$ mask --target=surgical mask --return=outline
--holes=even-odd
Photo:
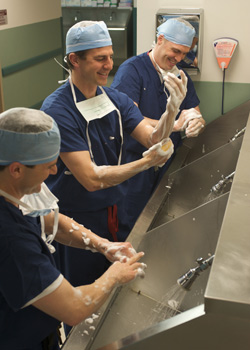
[[[94,155],[93,157],[91,142],[88,129],[89,129],[89,123],[94,120],[102,118],[113,111],[117,112],[119,120],[120,131],[121,143],[120,152],[118,160],[118,165],[122,164],[121,163],[122,151],[123,139],[123,135],[122,120],[120,111],[116,107],[109,98],[103,88],[99,86],[102,92],[102,94],[86,100],[79,102],[77,102],[75,91],[71,77],[71,73],[69,79],[70,82],[74,103],[84,119],[85,119],[87,123],[86,134],[90,153],[92,161],[94,162]]]
[[[155,63],[160,79],[163,84],[164,80],[165,76],[166,78],[167,73],[171,72],[172,73],[178,77],[179,75],[180,77],[180,71],[177,67],[176,65],[170,70],[165,70],[160,67],[156,62],[154,56],[154,48],[152,51],[152,58],[154,63]],[[164,91],[167,97],[169,97],[167,92],[164,84]]]
[[[20,205],[23,215],[27,215],[33,217],[44,216],[48,215],[51,211],[58,208],[57,204],[58,200],[52,193],[44,182],[41,185],[41,191],[37,193],[33,193],[28,195],[23,196],[21,199],[22,202],[26,204],[26,206]]]
[[[0,189],[0,193],[6,198],[19,205],[19,208],[22,212],[24,216],[27,215],[27,216],[36,217],[40,216],[41,226],[41,236],[47,245],[51,253],[55,253],[55,249],[51,244],[54,239],[57,232],[58,226],[59,215],[58,200],[51,192],[48,188],[45,183],[41,183],[41,190],[39,193],[35,193],[23,196],[20,201],[16,198],[1,190]],[[53,229],[52,234],[46,237],[45,230],[44,216],[48,215],[53,209],[54,213],[54,218]]]

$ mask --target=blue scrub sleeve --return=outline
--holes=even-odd
[[[1,293],[4,297],[12,310],[17,311],[27,303],[41,293],[59,277],[60,273],[53,265],[51,259],[50,254],[44,242],[40,242],[36,236],[20,225],[18,228],[18,234],[14,235],[11,238],[2,236],[0,249],[0,289]],[[17,229],[16,225],[10,225],[6,228],[11,232]]]

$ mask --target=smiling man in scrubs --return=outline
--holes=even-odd
[[[61,320],[72,327],[97,311],[117,285],[127,283],[142,274],[145,265],[137,262],[144,254],[134,252],[130,243],[113,243],[103,239],[64,215],[60,214],[56,224],[55,239],[62,243],[83,249],[87,249],[104,254],[111,262],[115,262],[100,278],[90,285],[74,287],[68,282],[56,267],[51,251],[52,246],[50,237],[55,227],[56,205],[55,197],[48,190],[44,190],[44,180],[50,175],[55,175],[57,171],[56,164],[60,147],[60,135],[57,125],[51,117],[40,111],[24,108],[14,108],[0,114],[0,350],[50,350],[59,349],[56,330]],[[78,264],[78,271],[88,270],[89,266]]]
[[[165,121],[160,129],[156,129],[145,120],[139,110],[128,96],[116,90],[101,87],[107,83],[108,76],[113,67],[113,55],[112,42],[107,28],[104,22],[83,21],[78,23],[69,29],[66,38],[66,58],[69,68],[69,80],[44,100],[42,110],[53,117],[58,124],[62,138],[60,154],[58,162],[58,173],[47,181],[48,186],[60,201],[60,211],[86,226],[102,237],[115,241],[124,241],[130,232],[128,222],[124,208],[124,200],[127,190],[127,185],[124,181],[139,173],[152,167],[164,164],[172,153],[172,144],[167,152],[159,152],[154,148],[144,156],[134,162],[124,163],[123,156],[123,138],[126,133],[131,135],[147,149],[160,142],[163,138],[169,136],[164,134]],[[91,283],[106,270],[107,264],[104,258],[99,254],[92,255],[88,252],[82,252],[72,248],[59,246],[56,253],[58,258],[57,263],[61,270],[73,285]],[[166,83],[171,90],[173,113],[177,113],[179,103],[184,98],[186,91],[186,81],[184,73],[181,80],[171,75]],[[78,266],[88,264],[89,268],[85,273],[79,272]]]
[[[192,44],[195,33],[195,29],[186,21],[182,19],[169,19],[157,28],[157,41],[153,49],[134,57],[128,59],[120,66],[115,76],[111,87],[125,93],[133,100],[140,110],[145,118],[155,127],[164,112],[169,101],[169,92],[164,83],[164,78],[169,71],[179,77],[180,71],[178,68],[178,63],[183,60],[189,51]],[[144,172],[137,175],[129,180],[129,189],[126,198],[126,211],[131,230],[136,221],[173,159],[173,155],[163,168],[151,168]],[[193,83],[187,73],[185,73],[188,79],[186,96],[181,105],[170,137],[174,145],[175,151],[181,144],[181,135],[180,131],[185,131],[186,137],[196,137],[203,129],[205,122],[201,115],[199,107],[199,100],[196,94]],[[128,135],[125,135],[125,162],[133,162],[140,158],[145,149],[141,144]]]

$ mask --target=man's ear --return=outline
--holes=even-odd
[[[8,168],[9,168],[9,172],[12,177],[16,179],[18,179],[22,176],[23,172],[23,169],[24,165],[18,162],[14,162],[10,164]]]
[[[74,53],[70,53],[68,57],[72,65],[75,67],[77,66],[79,61],[79,57]]]
[[[161,34],[157,37],[157,44],[161,45],[164,41],[164,36],[165,35]]]

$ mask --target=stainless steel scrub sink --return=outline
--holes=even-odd
[[[118,289],[106,311],[100,315],[98,322],[95,326],[97,330],[93,333],[89,330],[89,326],[83,323],[74,328],[63,350],[90,349],[97,349],[102,346],[144,329],[204,303],[204,293],[210,270],[204,271],[196,280],[189,292],[177,285],[177,279],[190,267],[196,264],[195,260],[201,256],[205,258],[210,254],[214,253],[229,194],[225,194],[198,208],[147,233],[137,249],[146,252],[143,261],[147,264],[146,275],[144,279],[138,279],[128,285]]]
[[[151,225],[150,229],[160,226],[162,224],[174,219],[203,204],[219,196],[224,193],[229,192],[232,184],[233,178],[229,181],[225,182],[225,184],[219,191],[213,191],[213,187],[230,174],[232,174],[235,170],[243,138],[241,137],[231,143],[229,143],[209,153],[203,157],[187,165],[173,173],[171,173],[167,179],[167,183],[161,183],[157,191],[165,192],[166,195],[157,214],[155,216]]]
[[[250,138],[250,123],[248,119],[245,132],[232,142],[227,142],[172,173],[166,174],[136,224],[128,239],[137,251],[145,251],[143,262],[147,264],[146,276],[116,290],[102,308],[91,326],[84,321],[73,329],[63,346],[63,350],[115,350],[119,349],[134,350],[144,350],[161,349],[181,350],[185,348],[196,350],[224,349],[231,350],[248,350],[250,345],[250,260],[249,256],[250,246],[250,169],[249,160]],[[197,266],[199,258],[206,259],[214,255],[212,265],[197,275],[188,291],[177,283],[181,276],[191,269]],[[210,191],[222,178],[234,173],[221,192],[214,194]]]

